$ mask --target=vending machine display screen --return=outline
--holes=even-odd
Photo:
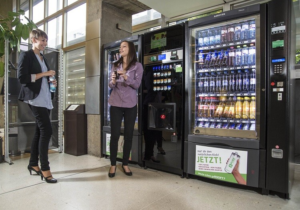
[[[158,48],[165,47],[167,42],[167,38],[166,36],[167,32],[165,31],[166,32],[156,33],[158,34],[153,34],[151,38],[151,49],[153,49]]]
[[[158,55],[158,60],[160,61],[166,59],[166,54],[160,54],[162,55]]]

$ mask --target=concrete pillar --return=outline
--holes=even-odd
[[[102,48],[103,44],[109,43],[119,39],[131,36],[131,33],[117,29],[115,24],[120,24],[124,28],[131,30],[132,26],[132,15],[124,12],[117,8],[99,0],[87,0],[87,16],[86,39],[86,51],[85,49],[86,63],[86,89],[85,93],[86,97],[86,112],[88,115],[88,154],[99,156],[101,155],[101,123],[100,108],[101,104],[100,100],[101,88],[100,84],[101,68]]]

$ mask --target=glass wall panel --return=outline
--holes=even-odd
[[[54,13],[57,12],[57,11],[62,9],[62,6],[63,0],[48,0],[48,16],[49,16]]]
[[[62,31],[62,16],[60,16],[48,22],[48,47],[57,49],[61,49]]]
[[[33,0],[33,19],[32,19],[34,23],[41,21],[43,18],[44,20],[44,0]]]
[[[22,15],[20,18],[21,22],[24,24],[28,22],[25,18],[24,16],[26,16],[28,19],[29,17],[29,0],[21,0],[20,3],[20,9],[25,11],[25,13],[23,17]],[[28,42],[28,38],[27,40],[21,39],[21,42],[27,43]]]
[[[67,17],[66,35],[67,33],[66,42],[66,46],[68,46],[81,42],[85,41],[86,31],[85,33],[86,23],[86,4],[84,4],[80,6],[68,12],[67,11],[66,19]]]
[[[66,102],[65,107],[66,107],[71,104],[85,104],[85,48],[81,48],[65,53],[65,86],[65,92],[66,96],[65,101]]]

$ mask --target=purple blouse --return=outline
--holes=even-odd
[[[122,68],[122,63],[121,65],[117,67],[113,67],[111,72],[109,84],[109,87],[113,89],[110,96],[108,101],[111,106],[121,107],[126,108],[130,108],[134,107],[137,103],[137,91],[141,83],[142,78],[143,74],[143,67],[141,63],[137,62],[135,64],[130,67],[131,68],[126,71],[127,78],[126,82],[123,77],[120,77],[117,81],[116,79],[116,84],[113,84],[111,78],[112,73],[116,70],[121,70]]]

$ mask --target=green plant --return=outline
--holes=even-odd
[[[9,11],[8,14],[7,18],[1,19],[0,20],[0,58],[4,55],[5,47],[5,40],[8,40],[10,44],[10,49],[17,48],[18,52],[20,49],[20,42],[22,37],[25,40],[29,38],[29,34],[32,29],[37,28],[33,21],[29,20],[24,14],[25,13],[22,9],[17,12],[13,12]],[[0,61],[0,76],[3,76],[4,72],[4,66],[3,62]],[[21,14],[27,21],[27,23],[22,23],[20,19]]]

